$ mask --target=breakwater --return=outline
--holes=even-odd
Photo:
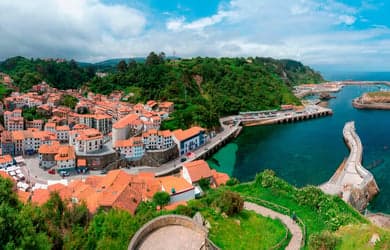
[[[329,181],[321,185],[320,188],[326,193],[334,195],[339,195],[342,199],[350,204],[358,210],[362,211],[366,208],[368,203],[379,191],[377,184],[373,175],[361,165],[363,149],[359,136],[356,134],[355,129],[354,122],[348,122],[344,125],[343,134],[344,139],[350,150],[350,153],[348,157],[336,171]]]

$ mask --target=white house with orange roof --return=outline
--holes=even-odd
[[[180,129],[173,131],[173,138],[174,142],[178,145],[179,149],[179,155],[183,155],[196,149],[206,143],[205,129],[204,129],[200,127],[191,127],[190,129],[184,130]]]
[[[46,123],[44,127],[44,131],[48,131],[54,133],[56,133],[56,123],[51,122],[47,122],[49,123]]]
[[[166,177],[161,177],[156,179],[160,182],[162,191],[163,191],[167,192],[170,196],[170,203],[173,203],[181,201],[187,201],[195,198],[195,188],[183,178],[174,176],[164,176]]]
[[[213,184],[214,180],[213,179],[213,174],[207,162],[203,160],[195,160],[197,161],[187,162],[183,163],[182,176],[184,179],[193,185],[197,184],[201,179],[205,179],[209,180],[210,184]]]
[[[168,113],[169,114],[173,112],[174,110],[174,103],[172,102],[167,101],[159,103],[159,111],[163,111]]]
[[[43,129],[44,121],[40,119],[36,119],[31,121],[26,121],[26,129],[32,128],[36,129],[41,130]]]
[[[55,130],[56,130],[57,139],[61,142],[68,142],[69,140],[69,133],[70,129],[68,125],[64,125],[62,126],[56,126]]]
[[[12,165],[13,164],[13,160],[12,156],[7,154],[8,155],[4,155],[0,156],[0,169],[3,169],[7,167]]]
[[[4,121],[5,129],[9,131],[14,131],[23,130],[24,128],[24,120],[22,116],[22,110],[18,109],[13,110],[15,111],[5,111],[3,115],[4,117]]]
[[[175,144],[172,138],[172,134],[170,130],[159,131],[155,129],[152,129],[142,133],[142,139],[146,150],[165,150],[170,148],[174,146]]]
[[[132,138],[125,140],[119,140],[115,142],[114,147],[115,149],[119,151],[119,153],[129,160],[137,160],[141,159],[144,155],[145,151],[144,149],[144,145],[141,137],[132,137]]]
[[[67,146],[60,146],[58,152],[55,156],[56,163],[57,165],[57,169],[59,172],[64,171],[70,171],[75,169],[76,165],[76,157],[74,147],[69,145],[65,145]]]
[[[136,114],[129,114],[115,123],[113,124],[112,133],[112,139],[114,146],[116,141],[120,140],[124,140],[128,139],[131,135],[132,134],[136,134],[142,132],[143,128],[143,124],[138,115]]]
[[[51,144],[53,145],[45,144],[40,145],[38,152],[39,154],[39,166],[44,169],[47,169],[52,167],[56,165],[55,155],[56,156],[57,155],[60,145],[58,142],[56,143]]]
[[[75,139],[75,146],[77,151],[84,153],[90,153],[96,151],[97,151],[103,148],[103,136],[101,132],[96,129],[92,128],[91,129],[81,130],[77,131],[77,133]],[[72,140],[70,140],[71,144]]]

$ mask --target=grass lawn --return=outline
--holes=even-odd
[[[378,249],[390,249],[390,231],[379,228],[373,225],[349,225],[340,228],[335,234],[339,237],[340,241],[336,248],[336,249],[343,250],[357,249],[361,250]],[[374,234],[378,234],[381,240],[375,244],[375,246],[369,243],[371,238]]]
[[[329,214],[337,214],[337,217],[331,219],[336,220],[342,217],[344,221],[348,221],[348,224],[353,224],[368,223],[366,219],[350,206],[339,199],[332,201],[328,209],[324,209],[320,211],[316,211],[311,207],[299,204],[289,192],[277,191],[270,188],[265,188],[257,186],[251,183],[246,184],[242,184],[227,188],[239,193],[243,196],[250,196],[262,199],[285,207],[291,210],[289,212],[295,212],[297,216],[301,218],[306,227],[306,244],[311,233],[319,232],[326,230],[334,231],[329,220]],[[257,202],[254,199],[253,202]],[[261,205],[265,205],[260,203],[259,203]],[[275,208],[269,207],[273,209]]]
[[[279,243],[285,238],[287,233],[288,237],[283,244],[284,247],[289,241],[289,232],[279,220],[275,220],[261,216],[251,211],[244,210],[237,215],[230,217],[224,218],[220,213],[216,213],[213,209],[207,209],[202,212],[203,216],[210,222],[211,226],[209,237],[217,246],[224,250],[253,249],[269,249]]]

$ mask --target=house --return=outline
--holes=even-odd
[[[168,113],[169,114],[173,112],[174,110],[174,103],[172,102],[164,101],[166,102],[161,102],[159,105],[159,111],[163,111]]]
[[[129,114],[124,117],[113,124],[112,133],[112,140],[114,145],[117,140],[123,140],[128,139],[131,135],[135,135],[143,131],[143,124],[138,115],[136,114]]]
[[[207,162],[203,160],[195,160],[197,161],[187,162],[183,163],[182,176],[188,182],[193,185],[198,183],[201,179],[205,179],[209,180],[210,184],[213,184],[214,180],[213,179],[213,174]]]
[[[3,131],[1,134],[1,147],[2,153],[3,155],[8,154],[14,156],[15,154],[15,145],[13,141],[12,134],[10,131]]]
[[[39,154],[39,167],[44,168],[42,169],[47,169],[55,166],[56,164],[55,156],[57,155],[58,151],[60,146],[58,142],[56,143],[51,144],[53,145],[44,144],[40,145],[38,152]]]
[[[69,131],[70,129],[68,125],[64,125],[62,126],[56,126],[55,129],[57,137],[57,139],[61,142],[68,142],[69,140]]]
[[[92,152],[97,151],[103,148],[103,136],[101,132],[96,129],[92,128],[91,129],[72,131],[71,130],[70,137],[70,143],[71,145],[74,141],[75,142],[76,150],[79,152],[88,153]],[[76,137],[73,139],[74,135]]]
[[[75,169],[76,165],[76,157],[74,147],[69,145],[65,145],[67,146],[60,146],[58,150],[58,152],[55,156],[56,166],[57,164],[57,170],[58,172],[65,171],[71,171]]]
[[[12,156],[7,154],[8,155],[4,155],[0,156],[0,169],[3,169],[7,167],[12,165],[13,164],[13,160]]]
[[[132,137],[132,138],[125,140],[119,140],[115,142],[114,148],[119,151],[121,155],[123,155],[126,159],[131,160],[137,160],[141,159],[144,155],[145,151],[144,150],[144,145],[141,137]]]
[[[163,177],[157,178],[161,185],[161,190],[167,192],[170,196],[170,203],[173,203],[181,201],[187,201],[195,198],[195,188],[183,178],[174,176],[167,176]]]
[[[5,111],[3,115],[4,119],[4,123],[6,130],[11,131],[23,130],[24,128],[24,120],[22,116],[22,110],[20,109],[16,109],[13,111]]]
[[[88,114],[84,114],[86,115],[79,115],[79,124],[84,124],[91,128],[95,128],[101,132],[105,135],[111,132],[112,130],[112,117],[111,115],[101,114],[93,114],[95,115]]]
[[[226,185],[226,182],[230,179],[229,175],[228,175],[224,173],[217,172],[217,171],[213,169],[214,170],[210,170],[212,171],[215,187],[217,187],[222,185]]]
[[[180,155],[183,155],[196,149],[204,144],[205,144],[205,129],[204,129],[200,127],[191,127],[190,129],[184,130],[181,129],[173,131],[173,138],[174,142],[178,145]]]
[[[54,133],[56,133],[56,123],[51,122],[47,122],[49,123],[46,123],[44,127],[44,131],[48,131]]]
[[[165,150],[170,148],[175,145],[173,140],[171,131],[167,130],[163,131],[159,131],[155,129],[152,129],[142,133],[142,139],[146,150]]]
[[[37,120],[27,121],[26,122],[26,129],[32,128],[40,130],[44,129],[43,128],[44,121],[40,119],[35,119]]]

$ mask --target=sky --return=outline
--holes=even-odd
[[[175,55],[184,58],[200,56],[219,57],[245,57],[254,56],[295,59],[320,70],[373,71],[390,71],[390,10],[390,1],[352,0],[121,0],[0,0],[0,60],[14,56],[63,58],[89,62],[96,62],[111,58],[123,58],[145,56],[151,51],[159,52],[163,51],[169,56]]]

